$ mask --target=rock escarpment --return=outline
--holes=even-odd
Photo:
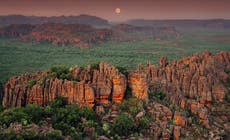
[[[154,121],[144,133],[145,136],[154,136],[154,139],[168,139],[173,138],[177,140],[183,135],[188,139],[193,139],[196,137],[201,137],[211,139],[220,139],[224,137],[219,133],[222,132],[230,133],[230,129],[228,121],[230,120],[229,111],[230,106],[229,101],[230,81],[230,53],[223,51],[213,55],[210,52],[206,51],[201,54],[196,54],[190,57],[184,58],[180,60],[169,63],[166,57],[162,57],[158,66],[149,64],[144,67],[139,65],[137,71],[129,73],[128,82],[134,96],[141,99],[149,100],[148,107],[148,112],[152,117]],[[162,101],[161,97],[159,93],[164,93],[165,97]],[[204,129],[209,131],[208,135],[203,133]],[[153,96],[157,97],[157,103],[155,98],[152,100]],[[187,138],[188,136],[192,138]]]
[[[5,108],[26,106],[28,104],[38,104],[45,107],[49,102],[54,100],[59,96],[66,97],[68,104],[78,104],[81,106],[95,107],[95,110],[98,115],[101,122],[112,124],[120,114],[125,113],[133,117],[137,126],[143,118],[148,119],[147,127],[139,132],[146,138],[163,139],[167,140],[173,138],[177,140],[181,137],[191,136],[191,139],[196,138],[197,133],[200,137],[210,139],[220,139],[224,132],[230,133],[230,127],[229,123],[230,119],[229,110],[230,104],[229,100],[230,82],[230,53],[222,51],[214,55],[207,51],[201,54],[198,54],[169,63],[166,57],[162,57],[158,66],[154,65],[148,64],[143,68],[140,64],[137,71],[129,72],[127,77],[110,64],[103,62],[95,66],[89,66],[85,69],[78,67],[73,68],[60,74],[59,71],[38,72],[33,74],[26,74],[16,77],[11,78],[4,86],[4,92],[3,105]],[[128,94],[129,88],[133,96],[138,98],[129,98],[122,103],[129,101],[130,104],[123,104],[123,108],[115,103],[121,103],[124,98],[125,94]],[[109,111],[104,107],[111,107]],[[210,130],[205,134],[203,131]],[[142,104],[138,105],[139,100]]]
[[[229,85],[229,75],[225,72],[230,70],[230,52],[220,52],[215,55],[211,55],[211,52],[206,51],[201,54],[196,54],[190,57],[184,58],[178,61],[174,61],[173,63],[169,64],[166,57],[162,57],[159,66],[149,64],[143,68],[139,67],[137,71],[130,74],[129,80],[129,84],[132,89],[134,96],[143,98],[148,99],[148,90],[151,92],[161,91],[166,94],[166,96],[171,103],[175,105],[179,105],[181,109],[186,109],[190,110],[193,114],[197,114],[202,122],[205,126],[209,127],[208,122],[208,109],[210,109],[212,104],[218,102],[223,102],[225,97],[229,90],[225,85]],[[141,83],[139,79],[144,79]]]
[[[196,114],[202,112],[203,108],[210,108],[211,104],[215,102],[222,102],[226,94],[229,90],[225,85],[229,84],[229,76],[224,70],[230,70],[230,56],[229,52],[220,52],[213,56],[207,50],[206,52],[182,59],[169,64],[166,57],[162,58],[159,66],[149,64],[143,68],[139,66],[137,71],[129,73],[128,77],[126,77],[113,66],[103,62],[99,64],[98,68],[94,69],[89,66],[86,70],[79,67],[74,68],[71,70],[72,80],[61,79],[54,76],[52,78],[52,72],[40,72],[33,74],[26,74],[12,78],[5,84],[4,89],[5,95],[3,101],[3,107],[23,106],[27,104],[34,103],[45,105],[50,101],[54,100],[59,95],[68,98],[68,103],[72,103],[76,102],[81,104],[88,103],[92,105],[96,102],[98,104],[108,104],[109,102],[108,98],[112,99],[116,102],[121,102],[124,96],[126,89],[126,80],[131,90],[133,95],[141,99],[148,99],[148,93],[160,90],[167,94],[167,98],[174,104],[178,105],[182,108],[186,108],[190,109],[192,113]]]
[[[89,66],[86,70],[79,67],[73,68],[71,71],[72,76],[74,79],[74,81],[59,79],[52,76],[52,72],[40,72],[33,74],[26,74],[16,77],[11,78],[5,85],[4,90],[5,95],[3,101],[3,107],[13,107],[17,106],[19,107],[35,103],[44,106],[48,104],[48,102],[55,100],[59,96],[65,97],[69,104],[77,103],[82,106],[84,105],[88,105],[92,107],[99,104],[108,105],[110,101],[119,102],[123,100],[126,89],[126,80],[125,76],[118,71],[115,67],[103,62],[99,64],[98,69],[94,69]]]

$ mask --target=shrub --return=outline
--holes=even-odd
[[[17,135],[13,130],[8,131],[10,132],[5,133],[0,131],[0,139],[3,140],[24,140],[22,136],[21,135]]]
[[[121,114],[115,121],[112,127],[114,132],[119,135],[122,136],[127,136],[131,134],[133,132],[135,132],[136,128],[134,121],[130,116],[123,114]]]
[[[72,76],[72,74],[69,69],[68,67],[64,66],[54,66],[56,67],[52,67],[50,70],[51,72],[55,74],[55,76],[59,79],[64,79],[71,80]]]
[[[90,120],[88,121],[87,121],[83,123],[83,127],[95,127],[95,129],[98,125],[95,121],[91,120]]]
[[[68,116],[67,117],[68,113],[67,110],[64,108],[59,108],[55,109],[55,112],[53,113],[51,117],[53,125],[54,124],[55,125],[57,123],[62,122],[66,122],[66,120]]]
[[[138,129],[140,130],[145,129],[147,129],[149,125],[148,126],[149,120],[147,117],[142,117],[139,121]]]
[[[96,63],[94,63],[90,65],[92,70],[98,69],[97,70],[99,69],[99,64],[101,63],[98,62]]]
[[[38,81],[34,79],[34,80],[29,81],[29,88],[32,89],[32,88],[37,82]]]
[[[81,116],[87,119],[88,120],[95,120],[96,118],[96,114],[94,110],[88,107],[83,107],[81,110]]]
[[[75,128],[66,123],[62,121],[63,122],[59,122],[54,125],[54,128],[60,130],[61,130],[64,135],[68,135],[75,132]]]
[[[45,139],[50,140],[64,140],[64,138],[61,133],[60,131],[56,130],[52,130],[48,131],[45,137]]]
[[[74,140],[83,140],[83,136],[82,132],[78,132],[74,131],[76,132],[70,134],[71,138]]]
[[[21,135],[23,138],[23,139],[28,140],[34,139],[38,139],[39,137],[36,133],[35,131],[31,130],[26,130],[22,132]]]
[[[26,106],[23,110],[29,117],[29,121],[37,124],[44,116],[45,114],[44,108],[39,106],[40,105],[33,104]]]
[[[70,105],[66,107],[66,109],[68,113],[64,119],[66,123],[70,124],[72,126],[78,126],[80,121],[81,121],[81,109],[76,105]]]
[[[80,107],[76,105],[67,105],[63,107],[59,107],[64,105],[60,102],[58,102],[51,106],[47,109],[46,109],[49,114],[51,114],[52,121],[54,128],[62,131],[64,135],[69,135],[73,134],[75,137],[76,133],[76,129],[81,129],[85,126],[83,125],[93,125],[97,126],[97,123],[92,120],[96,120],[96,116],[95,112],[91,109],[87,107],[82,108],[78,108]],[[89,120],[87,122],[82,124],[81,122],[81,118],[86,118],[84,119]]]
[[[132,116],[136,116],[136,114],[144,110],[145,105],[145,101],[138,99],[134,97],[130,98],[129,99],[122,102],[119,106],[119,107],[122,111],[130,113]]]
[[[148,96],[150,100],[150,101],[157,100],[161,100],[161,101],[165,99],[166,95],[161,91],[159,91],[155,93],[150,91],[148,94]]]
[[[102,125],[102,129],[104,133],[108,136],[111,134],[111,129],[110,131],[111,128],[109,124],[107,123],[103,123]]]
[[[49,105],[44,108],[45,115],[49,117],[52,116],[53,112],[53,108]]]
[[[219,133],[219,135],[223,137],[226,136],[226,132],[223,130],[222,129]]]
[[[56,100],[50,103],[50,107],[53,109],[64,107],[67,105],[67,99],[61,96],[58,96]]]
[[[2,125],[4,124],[8,126],[11,124],[9,123],[16,122],[21,122],[27,120],[29,120],[29,118],[28,114],[24,113],[22,108],[10,108],[12,109],[7,109],[3,111],[0,115],[0,124]]]

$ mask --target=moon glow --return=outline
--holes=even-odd
[[[120,8],[116,8],[115,11],[116,14],[120,14],[121,13],[121,9]]]

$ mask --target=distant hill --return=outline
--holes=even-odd
[[[96,28],[92,26],[84,24],[73,24],[51,23],[45,23],[43,24],[32,25],[30,24],[13,24],[8,26],[0,27],[0,38],[17,38],[19,41],[32,42],[36,44],[45,43],[53,44],[54,46],[58,45],[59,46],[71,46],[83,48],[88,48],[93,45],[108,42],[131,42],[139,40],[166,39],[170,37],[176,37],[180,34],[172,27],[162,27],[136,26],[125,24],[120,24],[113,26],[110,28]]]
[[[93,26],[109,26],[109,24],[107,20],[94,16],[87,15],[71,16],[62,16],[44,17],[32,16],[14,15],[9,15],[7,16],[0,16],[0,26],[5,26],[13,24],[37,24],[50,23],[54,23],[71,24],[85,24]]]
[[[112,34],[110,30],[108,29],[101,29],[95,28],[89,25],[81,24],[72,24],[50,23],[45,23],[43,24],[36,25],[24,24],[13,24],[5,27],[1,27],[0,30],[0,37],[7,38],[17,38],[21,41],[32,42],[36,44],[45,43],[49,43],[54,45],[63,46],[71,46],[83,48],[89,48],[91,44],[96,44],[107,40],[108,37]]]
[[[149,26],[137,26],[126,24],[118,24],[113,26],[112,25],[111,29],[113,32],[113,41],[117,42],[118,41],[129,41],[142,40],[157,39],[166,39],[172,37],[176,37],[180,35],[180,33],[176,31],[174,27],[170,26],[161,26],[157,27]]]
[[[137,26],[155,26],[153,27],[162,26],[172,26],[176,28],[176,29],[183,28],[193,29],[195,28],[212,29],[230,29],[230,20],[221,19],[203,20],[150,20],[138,19],[134,19],[136,20],[131,20],[127,21],[127,24],[129,24]]]

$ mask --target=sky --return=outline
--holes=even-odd
[[[221,18],[230,19],[230,0],[0,0],[0,15],[4,15],[17,14],[31,16],[59,16],[63,15],[67,16],[74,15],[86,14],[101,17],[107,19],[111,21],[122,21],[132,19],[206,19]],[[116,7],[121,9],[121,14],[116,14],[115,11]]]

